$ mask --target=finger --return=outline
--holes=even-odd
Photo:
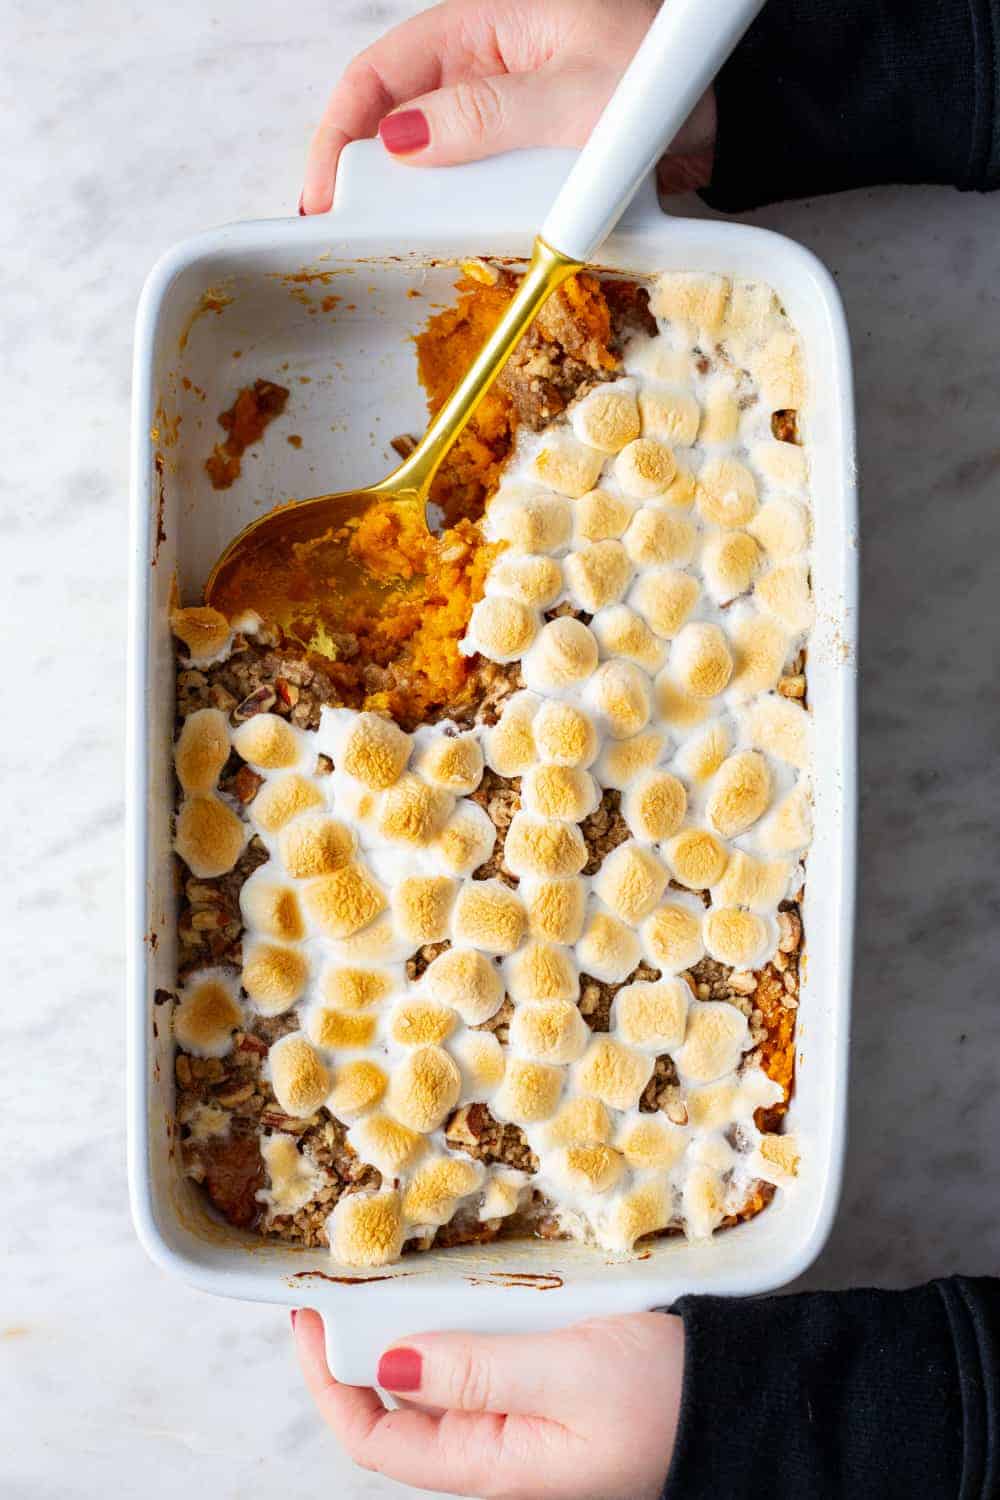
[[[455,84],[408,100],[403,108],[386,116],[379,124],[379,135],[388,151],[414,165],[437,166],[478,160],[504,151],[530,146],[578,147],[584,143],[618,81],[612,71],[599,68],[574,69],[543,69],[537,72],[462,79]]]
[[[543,1497],[549,1490],[538,1479],[540,1465],[555,1469],[573,1459],[574,1438],[556,1424],[484,1413],[447,1412],[439,1416],[411,1407],[388,1412],[372,1389],[345,1385],[335,1380],[327,1367],[322,1320],[317,1313],[303,1309],[296,1314],[294,1333],[300,1368],[321,1415],[356,1463],[415,1487],[466,1495],[521,1494]]]
[[[309,149],[302,198],[306,214],[325,212],[331,205],[338,160],[343,147],[352,141],[375,136],[380,119],[404,101],[439,87],[445,79],[504,69],[492,27],[476,6],[447,4],[432,7],[394,28],[357,56],[349,65],[330,98]]]

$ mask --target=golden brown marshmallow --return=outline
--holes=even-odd
[[[376,1105],[383,1097],[388,1081],[385,1073],[378,1065],[368,1059],[358,1059],[339,1066],[336,1070],[332,1089],[326,1102],[331,1113],[340,1120],[351,1123]]]
[[[564,572],[568,593],[574,606],[593,613],[619,600],[626,590],[632,574],[632,567],[625,546],[618,540],[606,540],[601,542],[585,543],[579,550],[569,553],[564,562]]]
[[[517,812],[509,824],[504,849],[504,863],[511,873],[520,877],[543,877],[564,878],[579,874],[587,860],[587,848],[577,826],[553,819],[540,818],[524,812]]]
[[[507,990],[512,1000],[518,1005],[531,1001],[575,1001],[579,988],[577,976],[568,951],[564,948],[544,941],[532,940],[519,949],[506,963]]]
[[[526,917],[522,904],[514,892],[497,880],[468,882],[460,887],[454,910],[452,931],[455,944],[481,949],[487,953],[506,954],[511,952],[520,944],[526,925]]]
[[[679,570],[664,567],[648,570],[641,574],[630,592],[630,602],[639,612],[656,635],[666,639],[674,637],[688,619],[697,602],[700,591],[697,580],[689,574]]]
[[[650,673],[655,673],[662,667],[665,657],[665,644],[656,637],[642,618],[626,605],[617,603],[601,611],[592,619],[591,627],[598,641],[602,656],[626,658]]]
[[[441,788],[429,786],[414,774],[408,773],[385,792],[378,815],[378,831],[387,840],[425,848],[440,834],[454,807],[454,798]]]
[[[684,1042],[674,1055],[681,1076],[696,1083],[710,1083],[734,1071],[750,1041],[749,1025],[740,1011],[726,1002],[708,1001],[693,1001],[689,1009],[687,1029]]]
[[[299,761],[301,753],[299,738],[294,728],[284,719],[273,713],[260,713],[241,724],[233,731],[232,746],[242,758],[256,769],[269,771],[289,769]]]
[[[387,1178],[395,1178],[418,1158],[425,1149],[425,1141],[420,1133],[410,1129],[385,1114],[369,1115],[352,1126],[348,1134],[348,1143],[361,1161],[373,1166]]]
[[[708,458],[699,473],[697,485],[697,505],[702,518],[707,522],[724,529],[744,527],[757,510],[757,493],[755,479],[747,467],[731,457]]]
[[[652,911],[663,894],[669,875],[660,860],[649,850],[629,840],[607,854],[594,882],[595,893],[621,920],[634,926]]]
[[[288,943],[299,941],[305,936],[305,926],[297,894],[293,888],[273,882],[265,877],[248,880],[240,891],[240,904],[246,927],[255,928],[267,936]]]
[[[259,941],[244,941],[242,967],[242,984],[254,1007],[260,1014],[270,1016],[283,1014],[300,998],[308,981],[309,969],[308,960],[299,949],[281,944]]]
[[[228,872],[236,863],[246,843],[247,831],[245,825],[226,803],[214,795],[186,797],[176,817],[175,850],[193,874],[200,878],[212,878]]]
[[[546,609],[554,603],[562,590],[562,568],[553,557],[511,553],[497,558],[491,566],[487,580],[487,593],[505,595],[529,608]]]
[[[627,788],[622,804],[622,813],[629,828],[636,839],[647,843],[657,843],[671,837],[681,825],[687,809],[687,795],[683,783],[667,771],[650,771],[641,776]]]
[[[730,679],[733,668],[733,660],[725,633],[719,626],[701,621],[685,624],[672,643],[669,662],[671,672],[685,692],[696,699],[708,699],[716,696],[724,690]]]
[[[616,453],[640,434],[640,419],[634,388],[630,381],[598,386],[573,406],[570,417],[574,433],[582,442],[603,453]]]
[[[218,709],[206,708],[191,713],[184,721],[174,751],[174,763],[181,786],[187,794],[207,794],[215,788],[221,771],[230,753],[229,728],[225,717]]]
[[[318,1007],[309,1011],[307,1021],[308,1038],[318,1047],[331,1051],[351,1050],[370,1046],[374,1040],[377,1025],[375,1015],[363,1012],[342,1011],[329,1007]]]
[[[627,978],[639,963],[641,955],[640,944],[633,928],[607,912],[595,910],[589,918],[576,948],[577,961],[582,972],[606,983],[618,983]]]
[[[322,792],[313,782],[301,775],[293,773],[269,779],[258,792],[251,805],[251,815],[255,823],[267,833],[276,833],[294,818],[309,810],[321,808],[324,801]]]
[[[400,1001],[393,1011],[389,1025],[389,1035],[398,1045],[409,1046],[439,1045],[449,1038],[458,1023],[458,1016],[451,1008],[427,999],[407,998]]]
[[[568,543],[572,529],[572,510],[564,496],[535,491],[501,489],[488,506],[486,531],[489,539],[505,542],[512,551],[531,554],[549,553],[557,551]]]
[[[534,694],[520,691],[507,700],[499,721],[486,735],[486,756],[488,764],[498,775],[517,776],[538,759],[532,725],[541,700]]]
[[[303,886],[303,900],[308,915],[326,937],[345,938],[362,929],[386,908],[386,897],[367,869],[359,864],[353,863],[336,872],[310,880]]]
[[[459,1070],[453,1058],[439,1046],[423,1046],[408,1052],[391,1075],[387,1097],[388,1107],[396,1119],[413,1130],[425,1133],[437,1128],[458,1101],[461,1085]]]
[[[521,891],[526,907],[530,931],[533,937],[561,944],[574,944],[582,933],[585,905],[585,889],[583,881],[578,878],[547,879],[522,883]]]
[[[283,1037],[272,1046],[268,1055],[271,1086],[280,1108],[292,1118],[307,1118],[323,1104],[330,1091],[332,1079],[316,1050],[301,1033],[292,1033]]]
[[[690,992],[685,982],[674,977],[656,981],[637,981],[619,990],[614,1001],[615,1029],[623,1041],[639,1047],[653,1047],[657,1053],[671,1051],[683,1042]]]
[[[534,458],[532,468],[537,479],[559,494],[575,499],[580,498],[594,487],[600,475],[604,456],[602,452],[564,432],[559,432],[545,438]]]
[[[645,729],[652,713],[652,688],[648,676],[631,662],[613,660],[602,663],[597,669],[587,686],[586,693],[588,705],[611,737],[617,740],[628,739]]]
[[[356,840],[353,831],[347,824],[331,817],[311,815],[299,818],[280,832],[278,839],[279,854],[286,871],[296,879],[335,873],[350,862],[355,852]]]
[[[628,523],[632,513],[632,506],[623,499],[599,488],[590,491],[578,500],[573,511],[576,538],[582,542],[594,542],[620,538]]]
[[[806,562],[791,560],[778,563],[758,578],[754,590],[754,600],[792,634],[807,630],[813,622],[815,612],[809,582],[809,570]]]
[[[403,938],[417,946],[440,941],[447,936],[451,911],[457,891],[456,882],[446,877],[413,875],[404,878],[395,885],[392,894],[392,907],[397,928]]]
[[[458,1201],[475,1191],[481,1184],[484,1174],[479,1163],[461,1158],[443,1156],[428,1161],[419,1167],[403,1195],[403,1215],[408,1224],[439,1225],[446,1223],[452,1216]]]
[[[698,962],[704,955],[700,918],[690,907],[669,901],[657,909],[642,925],[641,934],[642,945],[650,962],[667,974],[677,974]]]
[[[210,606],[195,606],[172,611],[170,618],[170,625],[173,635],[183,643],[193,666],[207,665],[219,658],[228,646],[232,635],[232,630],[225,616]]]
[[[567,999],[519,1004],[511,1018],[509,1032],[511,1049],[540,1063],[565,1064],[576,1060],[584,1052],[590,1032],[575,1004]]]
[[[223,1057],[231,1051],[234,1031],[243,1023],[243,1013],[230,984],[220,977],[206,976],[187,986],[173,1013],[173,1033],[178,1046],[198,1057]]]
[[[545,623],[522,662],[523,677],[528,687],[543,693],[556,692],[574,687],[592,674],[598,663],[599,652],[596,638],[586,625],[567,615]]]
[[[598,805],[600,797],[593,779],[587,772],[575,767],[555,764],[544,764],[530,768],[524,773],[521,792],[522,804],[525,811],[542,817],[558,819],[575,823],[583,821]]]
[[[483,772],[483,754],[476,738],[470,734],[452,736],[442,735],[436,736],[426,744],[419,757],[416,769],[426,781],[457,796],[468,795],[479,786]]]
[[[719,603],[726,603],[749,590],[759,563],[759,549],[753,536],[743,530],[720,530],[708,538],[704,547],[701,562],[703,574],[708,594]]]
[[[491,1018],[500,1007],[504,994],[504,986],[497,966],[476,949],[456,947],[449,949],[433,960],[424,973],[422,987],[425,994],[437,1002],[455,1009],[468,1026],[477,1026]]]
[[[511,1056],[508,1062],[504,1077],[493,1108],[496,1115],[515,1124],[526,1125],[549,1119],[555,1111],[563,1085],[564,1077],[562,1068]]]
[[[347,1266],[362,1267],[385,1265],[397,1259],[402,1248],[403,1231],[399,1194],[390,1190],[372,1193],[355,1193],[339,1199],[326,1225],[333,1258]]]
[[[339,768],[373,791],[385,790],[393,785],[402,773],[409,758],[412,740],[390,720],[366,711],[356,716],[342,746],[339,764]]]
[[[580,1192],[588,1194],[599,1194],[609,1191],[620,1180],[625,1164],[621,1154],[606,1144],[568,1146],[556,1150],[547,1165],[559,1185],[570,1192]]]
[[[689,563],[694,555],[697,535],[694,526],[688,519],[660,506],[644,505],[636,511],[624,535],[623,543],[629,559],[638,568],[669,564],[683,566]]]
[[[727,278],[713,274],[666,272],[657,277],[650,299],[650,309],[656,317],[692,325],[693,329],[717,332],[722,325],[730,292],[730,284]]]
[[[614,1109],[629,1109],[635,1107],[653,1072],[654,1059],[609,1037],[594,1037],[576,1070],[576,1081],[579,1088]]]
[[[643,436],[660,439],[674,446],[689,447],[694,443],[698,433],[700,418],[700,409],[694,397],[685,392],[659,392],[646,389],[640,392],[638,400]]]
[[[733,838],[746,831],[767,810],[771,797],[771,777],[764,757],[755,751],[744,751],[730,755],[713,778],[706,810],[709,822],[725,838]]]
[[[667,491],[677,472],[677,465],[672,449],[658,439],[643,437],[628,444],[618,455],[614,462],[614,476],[626,495],[636,499],[647,499]]]
[[[641,1170],[669,1170],[678,1163],[687,1145],[687,1132],[666,1120],[661,1113],[640,1115],[626,1122],[615,1139],[615,1145],[622,1154],[628,1166]]]
[[[708,829],[691,827],[683,830],[670,840],[664,852],[672,875],[676,882],[693,890],[706,889],[714,885],[722,878],[729,860],[729,851],[724,842]]]
[[[473,608],[468,631],[468,641],[476,651],[493,661],[505,663],[519,659],[530,646],[538,631],[539,621],[536,611],[517,599],[504,595],[491,594],[480,600]]]
[[[541,703],[534,717],[532,728],[535,746],[539,755],[544,761],[558,766],[587,768],[593,761],[598,751],[598,739],[593,723],[589,716],[576,706],[556,700],[546,700]]]
[[[769,941],[768,927],[760,915],[734,907],[714,906],[705,914],[703,921],[703,935],[706,949],[710,957],[739,969],[755,969],[767,956]]]

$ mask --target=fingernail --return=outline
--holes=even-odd
[[[293,1309],[290,1312],[290,1318],[291,1326],[294,1332],[296,1324],[297,1314],[297,1310]]]
[[[430,140],[430,133],[427,119],[419,108],[401,111],[387,116],[381,121],[378,128],[380,137],[385,148],[392,154],[407,154],[420,150],[427,146]]]
[[[416,1349],[401,1347],[389,1350],[381,1356],[378,1366],[377,1383],[389,1391],[412,1391],[420,1388],[422,1356]]]
[[[298,216],[306,216],[306,213],[303,202],[304,190],[300,194],[298,201]]]

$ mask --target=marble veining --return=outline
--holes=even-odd
[[[5,355],[5,448],[0,487],[5,687],[0,760],[6,1087],[3,1238],[7,1254],[0,1290],[0,1488],[9,1500],[71,1500],[113,1492],[159,1500],[194,1482],[226,1500],[336,1493],[357,1499],[404,1494],[399,1485],[353,1469],[315,1419],[294,1366],[283,1311],[204,1298],[155,1270],[131,1232],[124,1179],[122,997],[123,686],[129,366],[134,305],[144,275],[163,247],[209,224],[294,212],[306,140],[336,74],[350,54],[417,5],[302,2],[292,13],[247,0],[159,7],[58,0],[45,14],[14,0],[5,16],[6,181],[0,314]],[[833,268],[846,302],[856,353],[862,485],[861,885],[849,1155],[842,1209],[829,1246],[801,1285],[900,1284],[959,1269],[983,1274],[1000,1264],[997,1194],[1000,908],[995,810],[1000,804],[995,646],[1000,618],[994,568],[1000,549],[996,247],[1000,200],[937,189],[887,189],[768,209],[751,218],[806,242]]]

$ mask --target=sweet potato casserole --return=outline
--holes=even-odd
[[[798,338],[767,286],[718,276],[669,274],[642,285],[579,275],[545,309],[434,482],[443,527],[431,537],[391,507],[368,512],[349,542],[357,558],[389,579],[378,606],[344,619],[324,658],[295,649],[263,621],[231,620],[207,607],[177,609],[177,841],[181,962],[173,1004],[178,1126],[185,1170],[230,1223],[330,1251],[344,1265],[377,1266],[408,1251],[523,1234],[577,1237],[623,1253],[647,1236],[678,1231],[697,1239],[758,1212],[798,1174],[798,1147],[781,1127],[793,1085],[804,860],[811,833],[806,648],[812,618],[804,381]],[[512,293],[513,275],[476,263],[416,343],[422,381],[436,410]]]

